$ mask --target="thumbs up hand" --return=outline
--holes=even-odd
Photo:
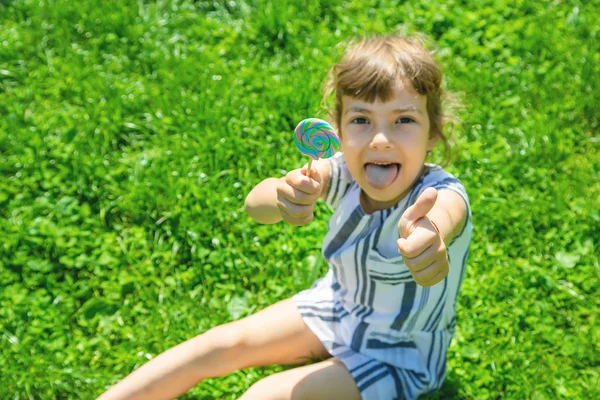
[[[400,237],[397,242],[399,252],[402,254],[404,261],[415,281],[422,286],[432,286],[445,278],[449,271],[449,267],[446,246],[437,228],[426,215],[432,209],[437,199],[437,190],[433,188],[427,188],[420,196],[415,203],[404,212],[398,224],[398,229]]]

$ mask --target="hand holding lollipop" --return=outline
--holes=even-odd
[[[288,173],[284,178],[280,179],[276,188],[277,196],[277,205],[282,219],[293,226],[307,225],[313,219],[315,204],[322,190],[321,185],[322,180],[317,168],[311,178],[311,164],[313,159],[317,160],[324,157],[331,157],[338,149],[340,145],[339,140],[331,125],[321,119],[310,118],[300,122],[295,130],[294,140],[299,150],[305,155],[311,157],[305,173],[303,169],[296,169]]]
[[[279,180],[276,188],[277,194],[277,206],[282,219],[292,226],[299,226],[308,224],[313,219],[315,204],[321,192],[321,177],[317,168],[312,178],[310,168],[313,160],[334,155],[340,146],[340,142],[332,126],[322,120],[314,118],[308,118],[298,124],[294,137],[294,141],[301,153],[310,157],[305,174],[302,168],[291,171],[283,178]]]
[[[339,139],[332,126],[325,121],[315,118],[309,118],[300,122],[295,129],[294,141],[301,153],[310,157],[307,169],[307,176],[310,176],[310,172],[312,161],[321,158],[328,158],[334,155],[339,148],[340,144]]]

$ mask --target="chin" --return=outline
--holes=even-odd
[[[386,203],[395,202],[401,199],[407,192],[406,190],[402,191],[401,192],[401,188],[388,187],[383,189],[371,188],[368,184],[362,187],[364,192],[371,200],[382,203]]]

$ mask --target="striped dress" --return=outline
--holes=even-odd
[[[440,388],[445,377],[446,352],[453,336],[456,324],[455,313],[456,300],[464,275],[472,229],[471,216],[467,195],[461,182],[439,166],[426,164],[427,170],[408,194],[393,207],[367,214],[360,205],[360,188],[349,172],[342,152],[330,158],[331,178],[326,201],[335,210],[328,224],[328,231],[323,242],[322,253],[329,266],[329,271],[310,288],[293,296],[293,300],[307,325],[317,336],[331,355],[342,361],[353,376],[364,399],[412,399]],[[464,199],[468,210],[468,218],[463,230],[447,248],[451,271],[444,280],[431,287],[420,286],[413,279],[397,250],[398,222],[403,213],[427,187],[454,190]]]

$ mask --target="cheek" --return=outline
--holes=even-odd
[[[340,139],[342,151],[344,151],[344,153],[348,153],[356,151],[356,149],[358,146],[356,139],[352,136],[348,135],[346,135],[340,138]]]
[[[419,150],[427,148],[429,143],[428,137],[421,132],[411,132],[403,136],[402,143],[404,147],[409,147],[414,150]]]
[[[364,132],[354,132],[350,131],[350,132],[346,131],[344,135],[340,139],[343,147],[344,145],[349,148],[357,149],[363,147],[369,142],[369,135]]]
[[[364,147],[356,142],[356,140],[350,140],[346,138],[346,139],[341,140],[341,151],[343,151],[347,164],[350,170],[354,174],[360,167],[361,161],[361,152]]]

